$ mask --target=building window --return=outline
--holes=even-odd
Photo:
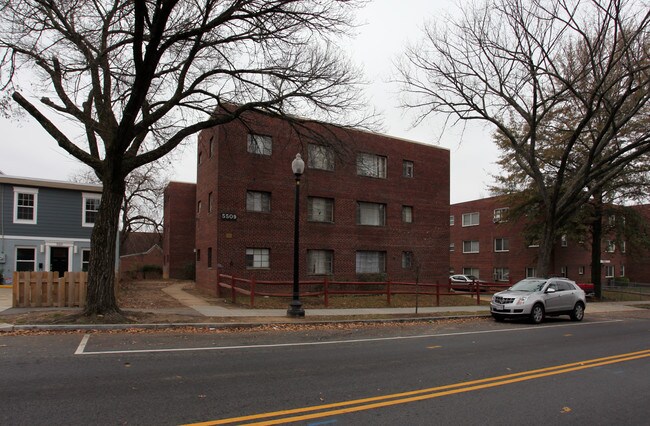
[[[493,277],[495,281],[500,282],[509,281],[509,268],[497,267],[498,268],[494,268],[494,270]]]
[[[334,205],[334,200],[329,198],[308,197],[308,220],[316,222],[324,222],[333,223],[334,221],[333,213]]]
[[[272,153],[272,137],[268,136],[253,134],[249,134],[248,137],[247,150],[249,153],[270,156]]]
[[[622,263],[620,266],[620,277],[624,277],[625,275],[625,267]]]
[[[452,252],[455,251],[455,243],[451,242],[453,243],[450,243],[449,249],[451,253]]]
[[[462,226],[464,227],[471,226],[475,226],[479,225],[479,212],[474,212],[472,213],[467,213],[462,215]]]
[[[606,265],[605,268],[605,277],[608,278],[613,278],[615,275],[615,267],[612,265]]]
[[[463,267],[463,275],[470,275],[475,277],[478,279],[480,275],[479,274],[479,269],[477,268],[467,267]]]
[[[615,242],[611,240],[607,240],[606,243],[606,245],[605,252],[610,253],[614,253],[615,251]]]
[[[196,249],[196,260],[198,263],[201,259],[201,251],[200,249]]]
[[[585,267],[583,266],[579,266],[578,269],[578,274],[580,275],[584,275],[585,271]]]
[[[247,211],[252,212],[270,212],[271,194],[267,192],[251,191],[247,191],[246,202],[246,207]]]
[[[309,168],[332,171],[334,170],[334,154],[333,150],[329,147],[321,145],[313,144],[308,144],[308,154],[307,165]]]
[[[526,278],[532,277],[536,277],[536,268],[534,267],[527,267],[525,273]]]
[[[626,243],[625,241],[621,241],[620,244],[621,253],[626,253]]]
[[[36,248],[16,248],[16,260],[15,271],[35,271],[36,261]]]
[[[479,241],[463,241],[463,253],[479,253]]]
[[[450,226],[453,226],[455,223],[455,219],[454,215],[450,215]]]
[[[412,178],[414,177],[414,164],[412,161],[404,160],[403,163],[403,177]]]
[[[405,223],[412,223],[413,221],[413,207],[411,206],[402,206],[402,221]]]
[[[509,250],[509,240],[506,238],[496,238],[494,241],[494,248],[495,252],[508,252]]]
[[[356,274],[377,273],[385,273],[385,257],[386,253],[381,251],[356,251]]]
[[[387,174],[386,167],[387,161],[386,157],[373,154],[363,153],[359,153],[357,156],[357,174],[361,176],[365,176],[377,178],[386,178]]]
[[[385,204],[375,203],[361,202],[357,202],[357,225],[381,226],[385,226]]]
[[[38,189],[32,188],[22,188],[14,187],[14,223],[29,224],[37,224]]]
[[[209,158],[212,158],[213,156],[214,142],[212,137],[211,137],[208,143],[209,151]]]
[[[246,267],[250,269],[270,268],[270,250],[267,248],[246,248]]]
[[[213,193],[211,191],[208,195],[208,213],[211,213],[213,209],[213,202],[212,198]]]
[[[308,264],[308,274],[313,275],[329,275],[333,273],[333,250],[307,250]]]
[[[207,252],[207,266],[208,268],[212,268],[212,247],[208,247]]]
[[[567,276],[567,267],[565,266],[561,266],[561,276],[566,278]]]
[[[566,233],[561,236],[561,247],[567,247],[568,245],[568,241]]]
[[[82,214],[83,220],[82,226],[93,226],[96,221],[101,201],[101,197],[96,194],[88,194],[84,193],[82,197],[83,201],[83,210]]]
[[[413,264],[413,253],[408,251],[406,252],[402,252],[402,268],[405,269],[411,269]]]
[[[536,238],[532,238],[529,240],[528,247],[531,248],[538,248],[539,246],[539,240]]]
[[[83,272],[88,272],[90,260],[90,249],[82,249],[82,257],[81,268]]]
[[[199,200],[197,203],[197,213],[198,215],[201,211],[202,206],[202,202]]]
[[[509,209],[510,208],[499,208],[494,210],[493,222],[495,223],[499,223],[506,222],[508,221],[508,217],[507,217]]]

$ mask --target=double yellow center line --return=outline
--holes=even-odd
[[[191,424],[186,426],[201,426],[231,424],[264,425],[274,425],[333,416],[418,401],[494,387],[597,367],[644,358],[650,357],[650,349],[641,351],[611,356],[516,373],[500,376],[436,387],[405,392],[328,404],[257,414]]]

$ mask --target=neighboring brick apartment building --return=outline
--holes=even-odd
[[[524,235],[524,222],[508,220],[508,207],[505,197],[492,197],[451,205],[450,213],[450,273],[474,275],[486,281],[510,281],[515,282],[525,277],[536,275],[537,247],[534,241],[527,241]],[[629,253],[625,245],[605,240],[601,257],[603,283],[608,279],[624,276],[640,282],[650,282],[646,253]],[[566,276],[580,283],[591,282],[591,253],[589,241],[583,244],[562,237],[555,243],[551,275]],[[649,209],[641,207],[642,212]]]
[[[170,182],[164,192],[163,274],[163,278],[194,279],[195,253],[195,232],[196,218],[195,213],[196,183]]]
[[[292,276],[295,178],[291,169],[292,160],[300,152],[306,164],[300,187],[300,280],[319,279],[325,276],[342,280],[375,279],[414,281],[417,268],[421,282],[446,281],[449,262],[447,247],[449,242],[449,150],[363,131],[344,130],[333,126],[324,126],[331,136],[331,145],[301,139],[288,123],[262,114],[247,114],[244,124],[238,121],[201,132],[198,139],[198,163],[195,207],[191,218],[196,220],[196,278],[198,287],[214,291],[217,269],[226,274],[249,278],[290,281]],[[178,232],[166,225],[166,232]]]

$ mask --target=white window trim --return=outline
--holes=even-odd
[[[86,200],[91,199],[95,199],[100,201],[101,204],[101,195],[94,193],[82,193],[82,226],[85,227],[92,227],[96,224],[94,223],[86,222]]]
[[[473,212],[469,213],[466,213],[462,214],[462,227],[478,226],[480,223],[480,213],[478,212]],[[477,219],[476,223],[472,223],[471,219],[473,217],[471,216],[476,215]],[[469,224],[466,223],[465,217],[466,218],[467,217],[471,218],[467,222],[469,222]]]
[[[18,271],[18,257],[17,253],[18,249],[30,249],[34,250],[34,264],[33,271],[38,271],[38,252],[37,247],[32,246],[28,246],[18,245],[14,247],[14,271]]]
[[[479,253],[480,251],[480,245],[478,240],[464,240],[462,249],[464,254],[468,254]],[[465,251],[465,243],[467,242],[472,243],[476,242],[477,243],[476,246],[477,247],[475,251]],[[472,245],[473,247],[473,244],[470,244],[470,249]]]
[[[83,271],[84,261],[84,253],[87,252],[88,252],[88,266],[90,263],[90,253],[91,249],[89,248],[83,248],[79,251],[81,252],[80,265],[80,271]]]
[[[502,237],[500,238],[495,238],[494,241],[494,251],[497,252],[509,252],[509,243],[508,238]],[[508,245],[508,248],[506,249],[500,248],[502,249],[497,249],[497,241],[500,240],[503,242],[501,244],[503,248],[504,243],[505,241]]]
[[[20,224],[37,224],[38,211],[38,196],[39,190],[36,188],[14,187],[14,196],[13,219],[13,223]],[[30,194],[34,195],[33,220],[18,219],[17,215],[18,209],[18,194]]]

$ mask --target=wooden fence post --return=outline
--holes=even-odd
[[[254,277],[251,281],[250,286],[250,302],[251,308],[254,308],[255,292],[256,285],[256,281]]]
[[[216,292],[217,298],[220,298],[221,296],[220,283],[221,275],[217,270],[217,272],[216,279],[217,277],[216,284]]]

